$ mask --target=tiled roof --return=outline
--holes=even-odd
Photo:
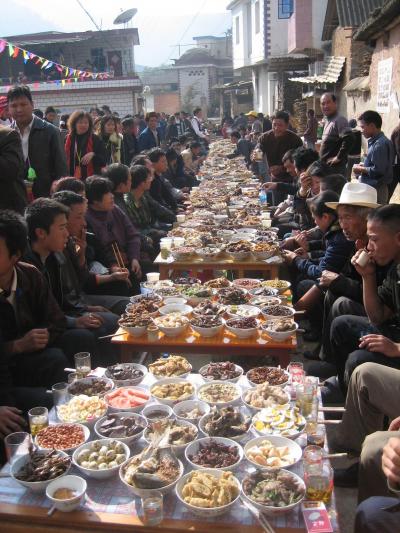
[[[322,40],[331,40],[333,32],[337,27],[350,27],[357,28],[365,22],[373,11],[382,7],[386,0],[328,0],[324,23],[323,27]]]
[[[346,57],[343,57],[330,56],[325,59],[324,66],[322,73],[317,75],[304,77],[290,78],[288,79],[291,81],[304,84],[312,84],[316,85],[328,83],[337,83],[344,65]]]

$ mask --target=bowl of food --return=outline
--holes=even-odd
[[[254,317],[250,317],[244,318],[232,318],[226,321],[226,329],[235,335],[240,338],[248,338],[256,334],[258,330],[259,324],[258,320]]]
[[[198,429],[195,424],[183,419],[175,420],[171,419],[158,423],[163,425],[164,431],[167,432],[167,437],[165,444],[171,445],[171,450],[178,456],[182,456],[187,445],[187,444],[195,440],[198,434]],[[146,430],[144,434],[144,440],[150,443],[155,437],[154,429],[151,424]]]
[[[70,512],[78,508],[83,500],[84,500],[87,488],[87,484],[85,480],[79,476],[71,475],[66,475],[61,478],[51,481],[46,488],[46,496],[51,502],[54,508],[62,512]]]
[[[268,287],[272,288],[277,289],[279,294],[282,294],[291,288],[291,284],[289,281],[276,279],[270,279],[272,280],[267,280],[263,281],[262,285]]]
[[[249,301],[250,305],[258,307],[258,308],[262,308],[268,305],[279,305],[283,302],[280,298],[271,296],[253,296]]]
[[[289,373],[281,368],[264,366],[256,367],[249,370],[246,375],[247,379],[252,386],[256,386],[265,383],[269,385],[275,386],[284,387],[288,384],[289,380]]]
[[[180,314],[186,316],[191,314],[193,310],[193,309],[190,305],[182,304],[170,304],[163,306],[159,309],[159,313],[164,316],[174,313],[176,314]]]
[[[172,286],[165,286],[155,289],[155,295],[159,297],[162,300],[168,297],[181,297],[180,292],[178,287]],[[161,303],[160,307],[163,304]]]
[[[129,446],[134,442],[142,437],[144,432],[148,425],[147,421],[145,417],[136,413],[117,412],[115,413],[110,413],[96,422],[94,429],[97,436],[101,439],[108,438],[117,439],[125,444]]]
[[[252,254],[257,260],[262,261],[279,254],[279,249],[276,243],[260,242],[254,243]]]
[[[229,242],[231,238],[234,234],[235,233],[234,230],[225,229],[219,231],[219,234],[221,237],[225,242]]]
[[[269,435],[255,438],[247,442],[244,448],[244,454],[246,459],[254,466],[263,470],[276,471],[282,468],[290,468],[299,462],[302,457],[302,448],[294,441],[285,437],[273,435]]]
[[[265,322],[262,326],[262,330],[266,332],[274,341],[283,342],[295,334],[298,328],[298,324],[292,320],[288,319],[282,319],[280,320],[272,320]]]
[[[198,249],[197,254],[203,261],[213,261],[217,259],[221,252],[221,248],[213,247],[209,246],[205,246],[203,247]]]
[[[225,250],[231,257],[237,261],[242,261],[248,258],[252,251],[252,243],[244,240],[238,240],[240,241],[230,243],[226,246]]]
[[[137,413],[141,412],[143,408],[150,400],[150,394],[148,390],[140,386],[127,386],[118,388],[105,396],[104,399],[111,413],[115,413],[120,411],[133,413],[133,412]]]
[[[240,442],[247,439],[251,426],[251,418],[237,407],[230,406],[219,408],[215,407],[211,409],[210,413],[203,416],[199,422],[199,428],[204,435],[211,437],[222,437],[231,439],[235,441]]]
[[[139,321],[142,317],[153,317],[157,316],[159,307],[162,305],[162,301],[160,297],[154,294],[146,298],[142,296],[140,299],[131,301],[131,303],[126,306],[124,317],[131,320],[136,323],[139,328],[141,324]],[[170,288],[170,285],[165,287]]]
[[[217,297],[219,302],[224,305],[237,305],[246,304],[248,299],[247,295],[247,291],[241,288],[235,287],[226,287],[219,290]]]
[[[242,496],[262,512],[268,514],[283,514],[290,511],[299,505],[305,497],[306,490],[304,482],[299,476],[287,470],[283,469],[271,472],[259,469],[245,476],[242,483]]]
[[[279,293],[278,289],[272,288],[273,287],[260,286],[262,287],[257,287],[249,291],[250,298],[263,296],[270,297],[276,297]]]
[[[241,288],[248,290],[261,286],[261,280],[253,278],[238,278],[233,280],[233,286]]]
[[[159,281],[156,286],[152,286],[151,293],[137,295],[130,297],[130,303],[136,306],[140,303],[145,305],[145,310],[148,312],[154,312],[158,309],[150,307],[154,304],[160,306],[162,301],[162,297],[153,292],[155,290],[163,286],[161,281]],[[165,286],[172,286],[172,283],[168,280],[163,280],[163,282],[169,282]]]
[[[143,316],[133,315],[123,315],[118,322],[119,326],[128,334],[134,336],[141,336],[145,334],[147,329],[148,325],[152,323],[152,317],[148,315]]]
[[[157,403],[158,404],[151,404],[144,407],[142,414],[146,419],[149,424],[156,421],[167,420],[165,419],[173,418],[174,415],[172,407],[165,404],[161,404]]]
[[[186,261],[193,257],[196,253],[196,248],[187,246],[183,246],[175,248],[171,249],[171,254],[175,261]]]
[[[228,361],[222,362],[212,362],[205,365],[199,369],[199,373],[205,381],[224,381],[233,383],[237,383],[243,374],[243,368],[233,363]]]
[[[265,319],[268,321],[287,319],[293,319],[296,312],[294,308],[292,307],[281,305],[267,305],[260,310]]]
[[[197,278],[188,276],[189,277],[178,277],[173,280],[173,284],[176,286],[185,286],[197,284],[201,284],[201,280]]]
[[[200,303],[194,308],[193,312],[193,316],[217,316],[222,315],[225,311],[225,306],[217,302],[214,302],[208,299],[206,299]]]
[[[201,285],[193,285],[191,286],[186,286],[181,289],[181,293],[186,299],[187,297],[188,304],[194,307],[200,303],[213,297],[214,293],[212,288]]]
[[[244,304],[239,305],[230,305],[226,307],[226,312],[230,318],[242,317],[240,318],[254,317],[254,318],[258,317],[260,313],[260,309],[255,306]]]
[[[219,470],[232,471],[238,467],[242,460],[244,455],[243,448],[235,441],[221,437],[205,437],[188,444],[185,450],[185,458],[193,470],[208,468],[215,468]]]
[[[158,317],[154,321],[155,325],[168,337],[174,337],[179,335],[183,333],[187,326],[189,322],[188,318],[180,313],[172,313],[167,315]]]
[[[298,407],[291,407],[289,404],[285,406],[278,406],[265,408],[260,410],[253,416],[252,423],[253,428],[259,435],[276,435],[286,437],[290,439],[294,439],[301,435],[305,430],[306,422],[305,418],[300,413]]]
[[[166,378],[160,380],[151,387],[150,391],[154,399],[159,403],[168,405],[172,407],[177,403],[186,400],[193,399],[195,394],[195,387],[189,382],[184,379],[176,378]]]
[[[78,395],[71,398],[68,402],[58,406],[57,409],[57,416],[61,423],[73,423],[77,422],[86,425],[90,428],[94,427],[95,422],[107,413],[107,405],[104,399],[97,396]]]
[[[187,303],[187,299],[182,297],[168,297],[164,299],[164,306],[171,305],[184,305]]]
[[[95,396],[102,397],[109,392],[114,388],[114,384],[112,380],[107,377],[87,377],[85,378],[76,380],[68,386],[67,391],[69,395],[74,396],[84,395],[89,396]]]
[[[176,489],[176,494],[179,500],[188,510],[197,515],[201,516],[214,517],[219,516],[229,511],[236,503],[240,495],[240,483],[236,477],[230,472],[223,471],[216,469],[202,469],[190,472],[182,477],[177,484]]]
[[[290,401],[290,395],[279,386],[272,386],[264,383],[258,386],[243,391],[242,396],[242,401],[250,411],[254,412],[267,407],[278,406],[286,406]]]
[[[152,363],[149,364],[149,370],[153,377],[157,380],[174,377],[178,377],[182,379],[187,377],[192,370],[192,366],[187,359],[181,356],[172,354],[167,357],[163,357],[158,359]]]
[[[224,277],[220,277],[208,281],[204,283],[204,286],[207,287],[214,289],[219,289],[226,288],[231,286],[231,282],[226,278]]]
[[[224,407],[238,403],[240,401],[241,389],[237,384],[224,381],[213,381],[209,383],[205,383],[198,388],[197,395],[200,400],[207,402],[210,406]]]
[[[143,381],[148,372],[146,366],[136,363],[120,363],[107,367],[105,372],[105,376],[113,380],[115,387],[132,386],[137,385]]]
[[[68,454],[72,454],[75,449],[82,444],[88,441],[90,437],[90,430],[85,425],[76,423],[74,424],[57,424],[48,426],[39,431],[35,438],[35,443],[39,448],[47,451],[52,450],[62,451]]]
[[[182,476],[184,471],[184,467],[182,463],[169,448],[152,448],[148,447],[140,453],[130,458],[128,462],[120,468],[119,476],[121,481],[129,491],[135,495],[143,498],[149,496],[153,490],[157,490],[163,495],[167,494],[173,490],[176,484]]]
[[[73,464],[86,476],[97,479],[106,479],[116,474],[124,463],[129,459],[130,453],[129,447],[125,444],[117,440],[107,438],[92,441],[81,446],[75,451],[72,457]]]
[[[223,329],[224,325],[224,321],[220,316],[212,315],[197,315],[191,319],[190,324],[191,328],[202,337],[213,337],[219,333]]]
[[[186,420],[195,424],[198,422],[201,417],[210,412],[210,405],[204,401],[198,400],[185,400],[176,404],[173,409],[173,413],[177,419]]]
[[[71,465],[71,458],[65,452],[53,450],[49,451],[39,450],[32,450],[31,452],[16,459],[11,466],[11,477],[20,485],[34,492],[44,492],[49,484],[54,480],[67,474]]]

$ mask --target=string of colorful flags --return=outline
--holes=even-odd
[[[54,80],[54,82],[63,85],[67,82],[76,81],[79,79],[89,78],[96,79],[108,79],[111,75],[106,72],[97,73],[84,70],[76,69],[63,65],[51,60],[47,59],[13,44],[3,39],[0,39],[0,55],[8,49],[9,57],[15,59],[19,56],[22,57],[25,65],[29,60],[32,61],[42,69],[47,70],[54,67],[66,79]]]

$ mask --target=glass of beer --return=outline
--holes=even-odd
[[[28,411],[29,424],[32,437],[35,437],[39,431],[43,429],[49,425],[49,421],[48,410],[46,407],[35,407]]]
[[[77,378],[80,379],[84,378],[90,373],[91,369],[91,357],[89,352],[80,352],[74,355],[76,374],[77,372]]]

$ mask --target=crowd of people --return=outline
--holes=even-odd
[[[116,331],[119,319],[132,295],[139,293],[141,279],[151,270],[160,248],[160,240],[170,230],[178,214],[184,212],[190,190],[199,184],[198,172],[207,155],[210,138],[204,127],[201,108],[194,109],[192,117],[182,111],[170,116],[154,112],[121,118],[106,106],[61,116],[57,127],[57,111],[49,106],[41,119],[26,85],[10,88],[6,102],[0,101],[0,346],[0,435],[21,429],[24,423],[22,413],[34,405],[50,405],[49,387],[65,379],[64,368],[73,365],[73,355],[79,351],[90,351],[94,366],[104,366],[118,361],[118,353],[107,337]],[[376,111],[365,111],[358,119],[358,127],[339,114],[336,96],[328,92],[321,96],[321,108],[325,117],[321,143],[317,143],[318,122],[310,109],[303,139],[297,134],[287,111],[279,111],[270,119],[253,111],[225,121],[221,132],[233,143],[230,158],[241,158],[260,180],[260,201],[273,205],[272,225],[278,228],[282,254],[292,285],[294,307],[308,318],[305,339],[317,342],[316,349],[303,355],[308,361],[308,373],[325,379],[321,399],[328,404],[345,402],[346,410],[330,448],[351,451],[361,459],[348,470],[335,472],[335,483],[344,487],[359,483],[358,531],[389,531],[400,511],[383,515],[391,491],[400,491],[400,417],[392,398],[400,387],[400,205],[388,203],[397,184],[400,155],[400,126],[389,139],[382,131],[382,119]],[[361,132],[368,144],[365,157],[361,159]]]

